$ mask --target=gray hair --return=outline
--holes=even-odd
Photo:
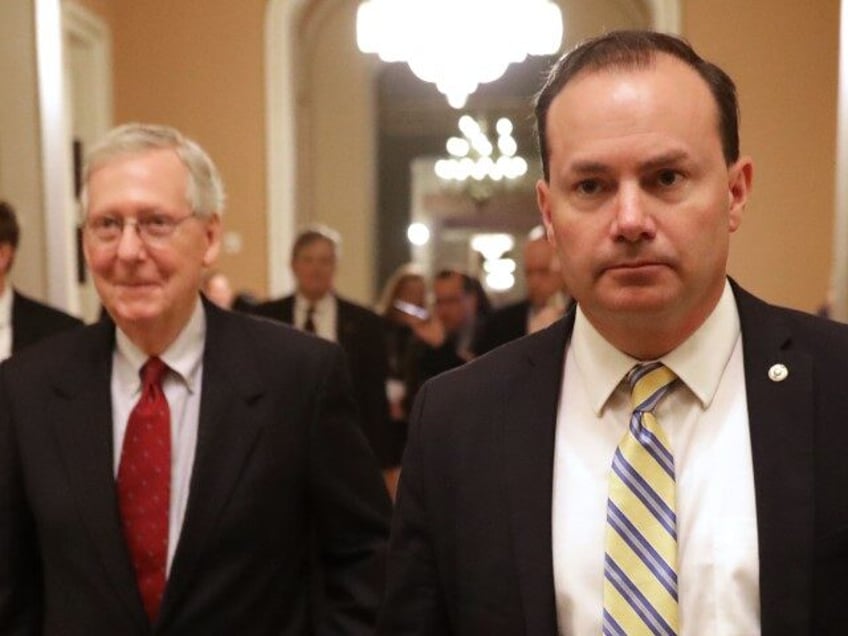
[[[92,173],[115,158],[143,153],[147,151],[161,149],[173,149],[187,168],[189,175],[186,198],[194,213],[202,218],[223,213],[225,201],[224,186],[217,168],[206,152],[194,141],[186,137],[176,129],[167,126],[137,123],[129,123],[114,128],[87,153],[83,169],[83,186],[80,198],[83,216],[87,215],[88,201],[88,183]]]

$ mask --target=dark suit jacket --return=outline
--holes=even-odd
[[[207,327],[197,445],[185,518],[157,624],[149,628],[121,531],[113,471],[110,381],[115,329],[108,320],[68,333],[16,355],[0,366],[0,634],[95,635],[308,634],[313,620],[320,624],[319,634],[371,634],[381,592],[389,502],[374,458],[354,421],[354,408],[341,348],[283,326],[218,309],[206,302]],[[310,600],[311,559],[320,564],[325,585],[324,612],[316,619]]]
[[[481,355],[501,345],[521,337],[527,334],[527,323],[530,306],[529,300],[525,300],[502,307],[491,313],[486,320],[473,346],[475,355]]]
[[[388,372],[388,360],[383,319],[373,312],[361,306],[337,296],[337,340],[346,353],[352,376],[356,400],[360,410],[363,430],[382,467],[388,467],[398,463],[390,427],[386,391],[386,383]],[[294,321],[294,296],[290,295],[281,299],[269,301],[256,307],[253,313],[292,325]]]
[[[13,292],[11,317],[12,331],[12,354],[17,353],[25,347],[59,332],[83,325],[82,321],[70,315],[50,306],[34,300],[14,290]]]
[[[414,407],[391,540],[387,597],[378,633],[389,635],[502,635],[555,636],[556,626],[551,534],[552,479],[555,429],[565,350],[574,323],[572,312],[549,328],[505,346],[431,382],[422,389]],[[848,327],[764,303],[734,286],[741,322],[759,537],[761,619],[763,635],[848,634],[848,478]],[[784,363],[790,373],[782,383],[769,380],[768,370],[775,363]]]

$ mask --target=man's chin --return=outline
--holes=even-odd
[[[140,325],[155,321],[161,312],[156,304],[148,302],[119,302],[109,309],[110,314],[118,325]]]
[[[602,298],[600,303],[609,313],[622,314],[634,317],[644,316],[649,317],[661,314],[668,309],[673,300],[673,290],[663,286],[634,286],[632,287],[620,288],[613,290]]]

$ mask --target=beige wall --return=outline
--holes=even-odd
[[[323,11],[312,13],[304,27],[304,50],[307,67],[300,102],[302,118],[307,134],[302,147],[308,160],[301,173],[303,209],[299,211],[300,222],[323,222],[339,231],[343,239],[342,254],[336,282],[339,292],[363,303],[373,304],[376,269],[374,265],[376,222],[376,134],[373,129],[376,118],[374,60],[358,53],[354,28],[357,2],[325,2]]]
[[[824,297],[830,274],[833,214],[838,24],[839,0],[800,3],[787,0],[683,0],[683,32],[702,53],[723,65],[738,82],[742,107],[742,147],[755,158],[755,189],[742,226],[733,241],[731,271],[743,284],[772,301],[812,311]],[[115,121],[144,120],[171,123],[198,139],[219,163],[231,195],[225,225],[242,236],[243,251],[222,257],[221,267],[232,275],[238,286],[266,292],[264,25],[266,0],[187,0],[165,3],[160,0],[76,0],[103,15],[114,29]],[[298,221],[319,220],[335,225],[348,236],[340,289],[364,301],[370,292],[373,199],[370,121],[372,117],[369,71],[352,46],[354,0],[318,0],[307,14],[306,51],[313,56],[304,66],[298,107],[304,118],[301,208]]]
[[[157,0],[112,1],[115,83],[115,122],[144,121],[173,125],[195,139],[211,154],[223,176],[228,194],[225,228],[241,237],[242,251],[233,254],[223,253],[219,267],[230,274],[236,287],[263,292],[266,286],[266,238],[264,63],[264,29],[265,0],[180,0],[176,3]]]
[[[89,10],[108,23],[111,27],[114,21],[114,0],[61,0],[65,3],[75,4]]]
[[[14,284],[26,293],[42,299],[48,299],[45,225],[43,207],[43,195],[40,117],[39,113],[33,5],[31,0],[16,0],[11,2],[0,2],[0,75],[3,79],[3,98],[0,102],[0,199],[5,199],[15,207],[21,230],[21,240],[11,276]]]
[[[754,158],[755,171],[753,196],[732,246],[730,271],[741,283],[770,301],[812,311],[824,300],[830,276],[834,199],[839,0],[800,2],[763,0],[684,0],[684,33],[701,53],[722,65],[737,82],[742,109],[742,151]]]

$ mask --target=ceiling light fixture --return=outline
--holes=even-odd
[[[494,81],[503,75],[509,64],[522,62],[529,55],[552,55],[560,49],[563,31],[562,15],[558,5],[548,0],[366,0],[359,5],[357,15],[357,45],[363,53],[376,53],[385,62],[405,61],[419,79],[436,84],[453,108],[462,108],[479,84]]]
[[[517,143],[512,135],[513,126],[508,118],[500,118],[495,126],[498,133],[496,145],[492,143],[487,134],[487,126],[484,120],[477,120],[469,115],[464,115],[459,119],[458,128],[464,137],[450,137],[446,143],[446,148],[451,157],[437,160],[433,169],[439,178],[448,181],[453,180],[461,182],[471,179],[478,181],[488,179],[495,181],[519,179],[527,173],[528,167],[527,161],[522,156],[516,156]]]

